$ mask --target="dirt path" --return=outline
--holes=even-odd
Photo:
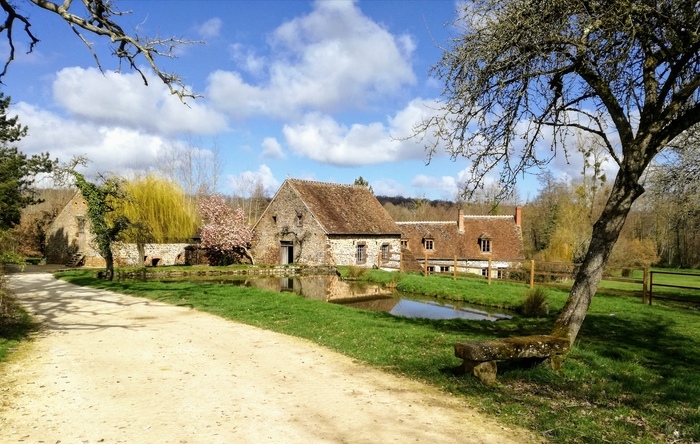
[[[0,373],[0,441],[42,443],[217,443],[252,442],[291,443],[403,443],[410,442],[443,443],[521,443],[535,440],[527,431],[507,429],[473,411],[458,400],[423,385],[356,364],[351,359],[302,340],[232,322],[193,310],[98,290],[83,288],[53,279],[49,274],[12,274],[9,282],[23,304],[44,321],[45,328],[39,338],[23,349]]]

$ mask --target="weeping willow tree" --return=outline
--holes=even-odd
[[[141,262],[144,259],[146,243],[170,243],[186,241],[195,234],[198,224],[198,218],[195,205],[179,185],[169,180],[152,175],[129,181],[124,184],[124,198],[115,213],[115,217],[123,217],[130,221],[129,228],[122,233],[121,237],[122,241],[136,243],[138,248]]]

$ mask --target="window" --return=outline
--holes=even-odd
[[[434,240],[432,239],[425,239],[424,242],[425,249],[426,251],[430,251],[434,250]]]
[[[302,226],[303,224],[303,218],[301,214],[297,214],[297,226]]]
[[[404,249],[408,249],[408,245],[409,241],[408,239],[401,239],[401,248]]]
[[[383,244],[381,247],[381,256],[382,260],[388,260],[389,258],[390,245],[388,244]]]
[[[274,215],[272,217],[273,224],[275,224],[276,226],[277,222],[277,217],[278,216]]]
[[[491,253],[491,239],[489,238],[480,238],[479,241],[480,248],[482,253]]]
[[[361,264],[365,263],[366,261],[366,245],[364,244],[358,244],[356,248],[356,263]]]
[[[481,271],[481,275],[485,277],[489,276],[488,275],[488,268],[482,268]]]

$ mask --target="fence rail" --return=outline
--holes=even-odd
[[[481,276],[490,282],[494,279],[510,282],[528,284],[532,289],[535,285],[566,289],[570,289],[581,264],[516,259],[488,260],[481,258],[435,258],[426,255],[416,258],[425,277],[431,274],[451,275],[452,279]],[[596,293],[640,297],[644,303],[652,304],[652,298],[676,301],[700,303],[700,297],[693,300],[692,296],[700,296],[700,293],[692,294],[690,298],[681,298],[652,293],[654,288],[664,287],[682,290],[700,291],[700,274],[659,271],[651,271],[647,268],[637,267],[607,267]],[[380,268],[402,271],[409,269],[405,262],[406,257],[399,252],[380,252],[374,263]],[[698,286],[654,282],[654,275],[675,275],[695,277],[698,279]]]
[[[688,302],[700,304],[700,299],[694,300],[686,298],[682,298],[663,296],[654,296],[653,291],[654,287],[662,287],[689,290],[698,290],[700,293],[700,284],[697,286],[691,286],[662,283],[654,283],[654,275],[671,275],[689,277],[700,279],[700,275],[692,273],[671,272],[663,271],[650,271],[649,288],[649,305],[652,304],[653,299],[667,300],[679,302]]]

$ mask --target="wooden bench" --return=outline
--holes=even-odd
[[[455,356],[463,359],[462,370],[466,373],[470,373],[483,383],[488,385],[496,382],[497,361],[517,359],[539,359],[556,371],[560,370],[564,356],[569,350],[569,340],[566,338],[548,335],[536,335],[534,336],[516,337],[492,340],[487,340],[455,343]]]

